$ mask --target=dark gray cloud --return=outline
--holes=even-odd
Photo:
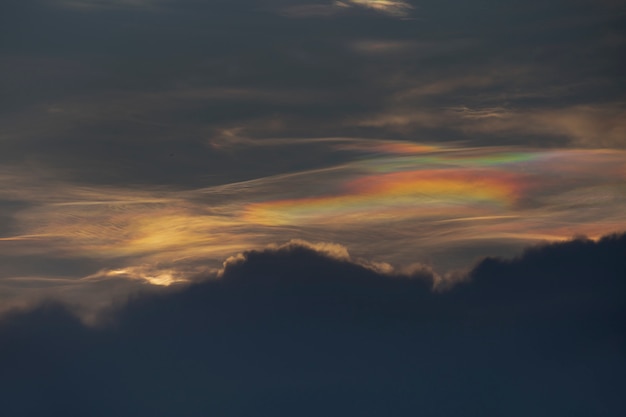
[[[614,235],[595,242],[583,239],[529,249],[521,256],[511,260],[487,259],[473,269],[468,280],[447,291],[432,293],[429,272],[394,276],[382,275],[369,265],[349,261],[328,247],[323,254],[305,246],[293,245],[262,251],[252,251],[228,262],[222,277],[163,294],[136,298],[103,325],[88,328],[60,306],[46,305],[5,317],[0,324],[3,410],[13,416],[58,415],[253,415],[416,415],[581,415],[621,416],[626,409],[622,394],[626,367],[625,311],[626,235]]]
[[[475,144],[582,145],[588,147],[624,146],[622,61],[624,8],[611,2],[491,2],[431,1],[415,3],[408,20],[375,9],[394,2],[344,2],[344,8],[330,2],[216,1],[4,1],[1,42],[3,95],[0,104],[4,114],[1,146],[3,162],[30,160],[49,169],[64,169],[84,181],[124,183],[134,178],[141,182],[185,184],[191,177],[216,175],[253,178],[266,168],[254,165],[262,158],[241,157],[239,162],[229,162],[230,170],[217,163],[208,142],[225,129],[240,128],[251,138],[349,136],[409,139],[427,137],[432,141],[465,140]],[[462,107],[477,113],[496,108],[507,114],[507,123],[494,124],[492,119],[470,119],[452,110]],[[171,151],[185,162],[172,168],[169,181],[160,175]],[[322,13],[284,14],[284,10],[337,10],[326,16]],[[301,156],[288,149],[284,152],[296,160]],[[570,126],[572,119],[582,119],[581,126]]]

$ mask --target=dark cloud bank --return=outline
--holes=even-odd
[[[5,416],[530,416],[626,416],[626,335],[626,234],[606,237],[597,242],[581,239],[531,249],[515,260],[485,259],[469,273],[471,279],[446,291],[432,292],[429,274],[390,277],[350,262],[330,258],[303,246],[248,253],[244,259],[229,263],[221,280],[211,280],[164,294],[138,297],[116,313],[115,319],[103,326],[87,327],[62,307],[49,305],[4,317],[0,327],[0,409]]]
[[[298,138],[325,137],[359,137],[447,143],[461,141],[476,145],[623,147],[625,85],[623,81],[626,10],[622,2],[582,0],[525,1],[447,0],[409,2],[411,19],[401,20],[349,1],[355,7],[338,7],[331,1],[278,1],[268,0],[212,1],[184,0],[171,1],[3,0],[0,5],[0,123],[2,127],[0,162],[9,165],[25,164],[79,183],[175,185],[186,188],[228,183],[290,171],[329,166],[346,158],[325,155],[317,147],[286,147],[280,157],[254,149],[233,154],[208,146],[234,130],[245,139]]]

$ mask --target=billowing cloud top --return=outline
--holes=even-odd
[[[591,415],[621,416],[626,410],[622,389],[626,383],[626,342],[623,331],[626,318],[626,235],[612,236],[596,242],[583,239],[531,249],[515,260],[487,259],[470,272],[471,281],[434,294],[428,271],[386,274],[350,258],[336,247],[312,246],[298,242],[262,251],[250,251],[228,262],[220,279],[213,279],[168,293],[137,298],[98,327],[85,326],[61,307],[50,305],[6,317],[0,321],[0,387],[4,394],[3,411],[14,416],[65,415],[171,415],[332,415],[413,416],[417,414],[465,417],[486,412],[495,415]]]

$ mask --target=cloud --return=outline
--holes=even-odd
[[[374,415],[414,416],[416,411],[446,416],[471,415],[484,412],[505,415],[601,413],[613,417],[626,411],[622,396],[626,366],[624,330],[625,318],[626,235],[613,235],[596,242],[582,239],[530,249],[515,260],[486,259],[470,272],[471,280],[443,292],[433,293],[427,280],[385,275],[340,257],[315,251],[312,246],[296,243],[261,251],[249,251],[241,260],[228,264],[221,279],[207,281],[174,291],[136,298],[99,326],[85,326],[60,306],[46,305],[4,317],[0,322],[3,410],[12,415],[33,416],[47,413],[93,415],[103,412],[118,415],[295,415]]]
[[[295,252],[313,252],[336,261],[352,263],[358,266],[386,276],[402,275],[403,273],[395,270],[389,263],[370,261],[366,259],[353,259],[345,246],[339,244],[327,242],[319,242],[315,243],[309,242],[299,239],[294,239],[282,245],[272,244],[262,251],[247,251],[230,257],[224,262],[223,267],[218,273],[218,277],[228,276],[232,271],[242,267],[249,268],[250,259],[258,259],[259,256],[281,256]],[[425,273],[423,277],[432,282],[434,287],[441,278],[425,266],[416,264],[411,266],[410,271],[410,275],[418,276],[423,272]]]
[[[509,255],[532,242],[562,240],[581,233],[594,238],[625,227],[623,128],[623,19],[614,2],[514,2],[506,0],[485,6],[465,1],[382,2],[305,0],[175,1],[80,1],[42,0],[2,0],[0,8],[0,77],[4,81],[0,106],[0,308],[28,304],[47,296],[99,308],[140,292],[220,269],[224,258],[295,238],[311,242],[334,242],[355,260],[368,259],[371,271],[403,271],[413,263],[426,264],[443,276],[486,255]]]
[[[74,9],[53,7],[54,2],[6,0],[2,15],[3,41],[9,47],[0,64],[8,90],[0,99],[3,111],[0,156],[3,165],[26,156],[29,164],[37,163],[49,175],[63,175],[89,183],[203,184],[255,178],[277,173],[287,159],[303,165],[308,154],[285,150],[289,157],[276,158],[257,171],[258,161],[223,161],[202,145],[230,129],[244,129],[247,138],[363,137],[445,142],[463,139],[477,146],[515,143],[548,146],[621,146],[620,110],[613,107],[621,100],[619,85],[619,27],[599,4],[578,8],[560,1],[540,12],[533,1],[517,9],[503,5],[486,10],[459,2],[421,2],[420,7],[428,18],[419,22],[372,17],[372,13],[352,13],[369,6],[395,11],[401,2],[345,2],[350,8],[334,7],[331,2],[310,2],[312,6],[327,6],[344,12],[340,19],[309,19],[297,22],[274,15],[286,1],[239,1],[235,2],[165,1],[161,13],[142,13],[142,7],[107,9],[105,13],[87,13]],[[471,121],[450,110],[465,107],[476,110],[501,108],[511,113],[506,124]],[[297,1],[288,4],[298,8],[308,3]],[[132,4],[114,0],[105,4]]]
[[[284,7],[280,9],[281,14],[287,17],[296,18],[326,18],[339,15],[348,15],[347,11],[353,7],[372,10],[391,17],[402,18],[408,17],[414,7],[408,2],[401,0],[346,0],[344,1],[335,1],[323,3],[297,4]]]
[[[413,7],[410,3],[402,0],[347,0],[344,2],[338,1],[337,4],[344,5],[351,5],[366,8],[392,16],[397,17],[405,17],[409,15]]]
[[[164,3],[164,0],[55,0],[62,7],[73,9],[89,11],[95,11],[113,9],[135,9],[150,10],[154,7]]]
[[[585,106],[576,106],[568,108],[556,109],[552,108],[532,111],[513,111],[505,109],[461,109],[464,118],[477,123],[462,125],[461,129],[484,132],[527,132],[531,134],[543,134],[568,137],[573,144],[581,147],[610,148],[626,148],[626,111],[621,104],[617,103],[613,105]]]
[[[569,146],[592,148],[626,148],[626,127],[624,123],[626,111],[619,102],[605,105],[588,105],[563,108],[523,109],[509,109],[502,107],[475,107],[461,106],[434,110],[423,108],[402,107],[359,119],[349,121],[362,126],[387,128],[407,132],[420,128],[435,129],[445,127],[454,131],[472,134],[488,134],[499,137],[513,137],[520,136],[537,138],[537,142],[542,143],[541,139],[555,143],[562,137]],[[432,94],[444,94],[446,89],[454,89],[453,84],[427,86],[419,90],[419,95],[426,96]]]
[[[235,136],[222,139],[212,147],[216,160],[233,161],[249,158],[250,163],[266,164],[278,150],[288,147],[310,155],[313,163],[319,163],[318,155],[332,155],[339,163],[329,166],[204,187],[86,185],[40,174],[36,166],[30,168],[3,166],[0,178],[8,186],[0,189],[0,219],[5,219],[0,240],[0,296],[5,306],[32,301],[31,294],[58,294],[45,284],[45,279],[70,278],[86,291],[97,293],[105,305],[109,296],[119,297],[117,289],[112,294],[92,286],[89,277],[168,285],[208,269],[219,270],[224,260],[238,253],[284,241],[335,242],[326,249],[346,257],[348,249],[355,259],[371,259],[370,267],[379,270],[403,270],[416,261],[427,264],[442,277],[456,269],[466,268],[478,258],[490,255],[508,255],[533,242],[563,240],[582,233],[596,239],[607,233],[624,229],[624,181],[626,170],[623,150],[591,150],[445,146],[402,141],[355,138],[272,138],[257,140]],[[23,281],[28,290],[14,291],[12,281],[24,277],[39,279]],[[79,305],[85,297],[80,295],[74,301]]]

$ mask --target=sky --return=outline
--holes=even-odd
[[[138,326],[167,321],[154,305],[172,312],[173,321],[205,326],[192,315],[226,315],[260,301],[229,281],[237,264],[246,279],[258,279],[289,300],[336,290],[308,280],[296,291],[271,276],[307,276],[307,268],[337,279],[339,288],[367,291],[374,305],[366,308],[349,297],[317,301],[333,306],[341,300],[364,314],[366,326],[344,341],[339,330],[352,328],[342,315],[317,359],[329,367],[331,339],[352,349],[360,338],[408,343],[399,354],[404,359],[417,339],[394,332],[410,322],[436,339],[424,355],[454,343],[463,359],[484,348],[493,337],[512,358],[521,351],[516,339],[543,340],[530,330],[543,316],[550,330],[579,343],[590,335],[559,316],[568,311],[583,322],[604,323],[595,352],[607,350],[606,363],[576,351],[542,376],[565,385],[546,415],[556,415],[558,399],[586,392],[564,415],[620,415],[626,409],[607,387],[605,409],[598,408],[601,395],[588,385],[583,373],[624,367],[626,345],[608,328],[624,328],[624,299],[614,299],[606,288],[622,291],[626,195],[626,5],[621,0],[229,0],[1,0],[0,5],[0,321],[0,332],[9,340],[4,355],[32,351],[31,357],[41,361],[51,352],[37,350],[49,326],[62,328],[58,349],[73,351],[89,372],[102,372],[78,346],[113,349],[123,363],[132,357],[120,344],[139,350],[168,338],[167,332],[145,333],[146,340],[130,338]],[[502,319],[528,326],[509,335],[489,320],[478,319],[480,335],[465,344],[461,306],[485,305],[485,316],[500,314],[508,294],[484,263],[502,264],[501,279],[524,287],[523,306],[571,296],[547,291],[538,276],[564,283],[591,280],[572,290],[579,303],[528,313],[521,306]],[[524,409],[518,392],[530,389],[532,377],[502,389],[499,405],[484,411],[480,402],[470,402],[478,415],[538,415],[540,392]],[[251,404],[234,406],[229,399],[239,388],[224,384],[225,401],[211,411],[216,415],[250,415],[263,396],[255,382],[243,388]],[[70,410],[63,398],[46,391],[44,404],[64,415],[99,415],[107,398],[84,399]],[[268,336],[280,339],[286,330],[276,315],[296,313],[281,297],[276,310],[252,306]],[[321,374],[296,384],[293,403],[282,411],[267,407],[271,415],[293,415],[309,385],[321,387]],[[214,310],[181,310],[176,303],[216,302],[212,291],[227,291],[234,308],[218,303]],[[310,332],[293,345],[301,350],[304,339],[324,337],[318,321],[329,315],[317,306],[311,310]],[[480,352],[477,360],[497,379],[523,369],[501,370]],[[442,398],[446,377],[430,367],[424,372],[437,380],[431,398]],[[259,356],[248,351],[249,367],[232,366],[255,379],[268,370],[251,365]],[[403,404],[396,416],[417,406],[394,390],[384,400]],[[407,323],[380,299],[384,295],[406,307]],[[575,270],[555,247],[590,261]],[[191,389],[188,416],[208,410]],[[329,384],[319,394],[332,404],[343,387]],[[382,415],[383,403],[353,410],[354,415]],[[453,407],[440,410],[434,401],[426,415],[463,415]],[[272,392],[277,395],[294,374],[279,372]],[[380,387],[374,383],[347,389],[345,399]],[[156,394],[148,388],[118,403],[133,409],[135,399]],[[403,291],[429,305],[423,309],[407,306]],[[399,362],[373,361],[399,378]],[[172,364],[156,380],[185,377]],[[547,353],[536,349],[525,360],[548,364]],[[157,366],[149,360],[126,377],[145,383],[139,368]],[[14,410],[11,415],[42,415],[42,409]],[[22,340],[11,332],[24,326],[33,330]],[[181,352],[164,345],[155,350],[170,356]],[[246,337],[258,337],[247,324],[239,322]],[[119,383],[110,373],[100,390]],[[389,282],[411,280],[401,292]],[[390,355],[382,345],[365,354]],[[159,405],[133,415],[156,415]],[[27,377],[14,389],[32,390]],[[359,379],[361,370],[355,363],[349,378]],[[586,292],[599,295],[589,305],[583,299]],[[189,332],[180,335],[183,344],[195,340]],[[93,330],[106,323],[121,330]],[[442,352],[433,363],[450,363]],[[176,401],[164,400],[170,416]],[[483,374],[473,382],[483,387],[487,377]],[[442,372],[453,378],[454,370],[445,365]],[[101,415],[122,415],[118,408]],[[259,255],[268,265],[250,260]]]

